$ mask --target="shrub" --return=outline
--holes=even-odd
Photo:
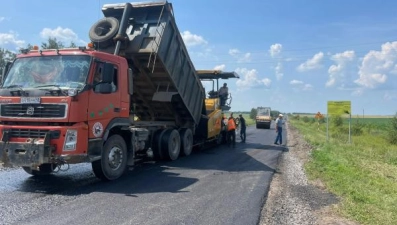
[[[333,116],[331,119],[332,124],[336,127],[341,127],[343,124],[343,120],[341,116]]]
[[[306,116],[305,116],[301,119],[306,123],[307,123],[311,120]]]
[[[388,124],[387,135],[387,140],[392,144],[397,144],[397,113],[396,116],[393,117]]]
[[[359,122],[357,119],[357,122],[352,124],[351,129],[351,134],[354,135],[358,136],[363,134],[364,124]]]

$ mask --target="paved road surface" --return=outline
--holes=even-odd
[[[174,162],[160,163],[145,163],[130,171],[120,179],[112,182],[106,183],[97,180],[92,173],[90,164],[71,165],[71,170],[42,179],[31,177],[21,169],[4,170],[0,171],[0,224],[39,224],[43,225],[82,224],[157,224],[242,224],[247,225],[256,224],[259,220],[261,210],[278,158],[285,147],[272,145],[275,135],[274,129],[266,130],[258,130],[250,126],[247,130],[247,143],[238,143],[234,150],[226,146],[194,152],[191,156],[181,158]]]

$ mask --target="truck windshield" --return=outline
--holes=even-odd
[[[270,116],[270,109],[258,109],[258,115],[261,116]]]
[[[57,56],[47,56],[33,57],[19,58],[15,60],[7,75],[2,87],[5,88],[11,87],[32,88],[57,86],[57,87],[66,89],[71,88],[75,88],[80,89],[84,87],[86,81],[91,60],[91,56],[71,55],[59,55]]]

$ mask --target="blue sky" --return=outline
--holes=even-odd
[[[397,111],[397,1],[322,0],[281,0],[277,1],[263,0],[242,1],[230,0],[202,0],[198,1],[180,0],[171,0],[177,24],[182,35],[196,69],[220,69],[226,71],[235,71],[240,74],[241,79],[228,81],[228,85],[233,97],[232,110],[238,111],[260,106],[268,106],[284,112],[315,112],[327,113],[327,101],[350,100],[352,104],[352,115],[361,114],[383,115],[394,115]],[[0,47],[15,51],[29,43],[39,45],[51,36],[66,43],[73,41],[79,45],[84,45],[89,42],[88,31],[93,23],[102,17],[101,6],[107,3],[122,3],[114,0],[86,1],[70,0],[66,1],[32,0],[28,1],[15,0],[3,2],[0,11]]]

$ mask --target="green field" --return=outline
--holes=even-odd
[[[347,128],[345,118],[342,125],[335,127],[333,123],[329,123],[329,140],[326,139],[326,124],[321,122],[320,126],[311,119],[304,121],[301,116],[299,120],[292,118],[289,120],[291,125],[297,128],[304,137],[313,147],[310,160],[305,166],[306,171],[311,180],[321,180],[325,185],[329,191],[339,196],[341,200],[336,209],[340,214],[356,221],[362,224],[395,224],[397,220],[397,145],[392,144],[386,139],[391,119],[389,118],[353,118],[353,125],[357,123],[366,125],[355,125],[354,128],[357,133],[353,133],[350,145],[348,142]]]
[[[352,117],[351,119],[351,123],[355,123],[360,122],[358,123],[372,124],[381,125],[385,125],[390,122],[391,118],[356,118]],[[347,123],[348,123],[348,119],[343,120]]]

